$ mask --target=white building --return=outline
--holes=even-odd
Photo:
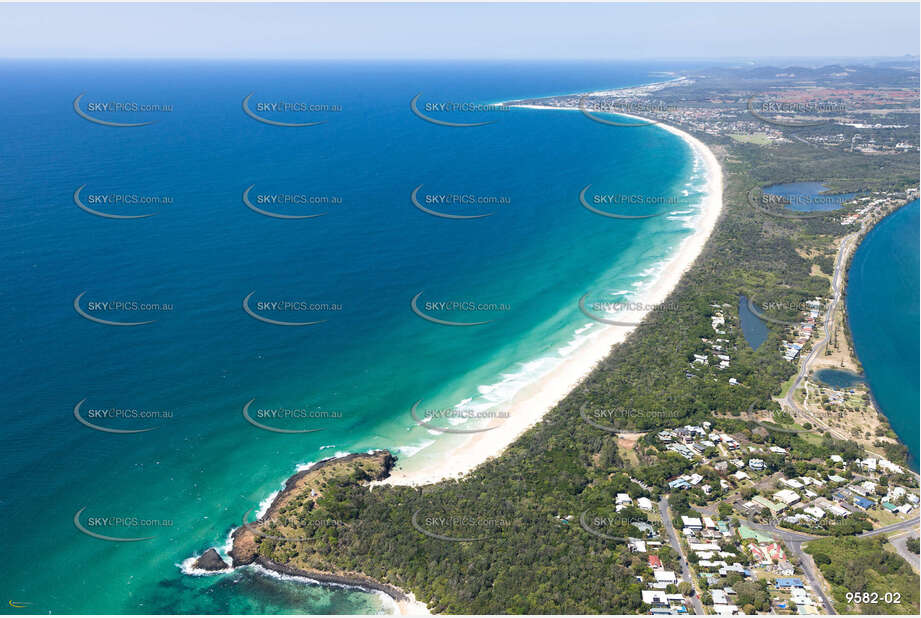
[[[901,474],[903,469],[899,466],[885,459],[880,459],[878,463],[880,468],[889,472],[897,474]]]
[[[665,592],[660,590],[643,590],[641,593],[643,603],[652,606],[667,606],[668,602],[667,597]]]
[[[683,527],[687,529],[697,530],[701,530],[703,527],[703,525],[700,518],[690,517],[686,516],[682,516]]]
[[[654,575],[657,584],[662,584],[666,585],[671,584],[677,584],[677,579],[675,575],[674,571],[662,570],[654,571]]]
[[[713,610],[716,615],[739,615],[739,609],[736,605],[732,604],[716,604],[713,606]]]
[[[803,509],[804,512],[812,517],[817,521],[821,519],[825,516],[825,512],[820,508],[816,506],[808,507]]]
[[[638,553],[646,553],[647,549],[646,542],[642,540],[638,539],[630,539],[628,543],[628,548],[631,552]]]

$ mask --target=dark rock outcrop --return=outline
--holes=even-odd
[[[398,587],[379,582],[369,577],[358,574],[335,574],[312,570],[305,570],[276,563],[260,556],[256,556],[254,562],[270,570],[284,574],[305,577],[323,583],[334,584],[369,590],[377,590],[383,592],[397,601],[406,601],[410,598]]]
[[[230,568],[228,564],[223,559],[214,548],[210,548],[200,556],[193,564],[193,568],[214,571],[224,570]]]

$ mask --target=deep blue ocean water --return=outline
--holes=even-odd
[[[38,612],[367,613],[391,611],[380,596],[283,580],[249,570],[201,578],[182,573],[181,562],[211,546],[221,546],[244,512],[264,501],[298,465],[346,451],[390,447],[404,462],[444,449],[449,439],[417,426],[409,415],[410,405],[496,407],[549,368],[599,327],[579,313],[576,300],[587,291],[607,300],[639,299],[658,267],[690,232],[701,173],[681,140],[656,127],[615,128],[590,121],[577,112],[518,110],[503,112],[430,112],[439,119],[457,122],[496,120],[488,126],[460,128],[427,123],[410,113],[409,100],[486,102],[658,81],[663,65],[620,65],[142,63],[30,62],[1,64],[2,89],[0,247],[4,413],[0,455],[0,517],[4,522],[7,596]],[[581,207],[577,194],[590,182],[595,193],[681,197],[688,203],[659,218],[629,221],[601,217]],[[493,213],[484,219],[452,220],[425,214],[412,205],[409,194],[423,184],[422,194],[505,198],[502,204],[436,206],[455,214]],[[430,311],[442,320],[492,322],[476,327],[447,327],[424,320],[410,310],[410,300],[422,291],[422,301],[469,301],[507,306],[505,311]],[[297,128],[266,125],[244,115],[240,102],[251,92],[255,103],[302,102],[326,106],[322,112],[263,112],[269,120],[325,123]],[[252,195],[331,196],[342,202],[258,204],[277,214],[321,214],[311,219],[287,220],[258,215],[243,204],[242,193],[252,185]],[[73,411],[80,401],[84,419],[100,408],[167,412],[166,418],[90,418],[99,427],[155,430],[127,435],[96,431],[77,422]],[[243,406],[253,399],[253,409],[291,409],[310,418],[261,419],[264,425],[321,432],[282,435],[257,428],[243,419]],[[157,121],[149,126],[116,129],[79,118],[72,103],[83,92],[80,109],[112,122]],[[73,517],[82,509],[80,524],[115,537],[154,536],[148,541],[115,544],[79,533]],[[98,195],[168,196],[170,203],[111,205]],[[296,328],[260,322],[243,312],[242,302],[252,292],[251,307],[272,320],[321,322]],[[105,102],[158,104],[172,111],[104,111]],[[153,217],[121,220],[94,216],[77,207],[73,193],[82,186],[80,202],[103,213]],[[109,326],[80,317],[73,305],[80,294],[78,308],[101,320],[155,322],[138,326]],[[159,311],[100,310],[103,303],[159,304]],[[261,301],[325,305],[312,311],[276,311]],[[98,524],[101,517],[125,517],[124,525]],[[158,520],[160,525],[132,525],[131,519]]]
[[[875,400],[902,441],[909,447],[913,467],[917,469],[919,457],[918,415],[921,405],[918,350],[921,343],[919,328],[919,275],[921,248],[919,241],[920,211],[919,202],[915,200],[888,216],[870,231],[858,247],[850,265],[846,295],[847,314],[856,352]]]

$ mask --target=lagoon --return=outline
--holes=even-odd
[[[769,329],[764,321],[751,311],[748,305],[749,300],[747,296],[741,295],[739,299],[739,305],[738,309],[740,318],[740,324],[743,335],[752,350],[757,350],[764,342],[767,338],[769,333]]]
[[[822,182],[797,182],[768,186],[763,189],[763,193],[784,198],[788,203],[786,208],[798,212],[829,211],[841,209],[843,203],[854,197],[857,193],[825,194],[827,188]]]

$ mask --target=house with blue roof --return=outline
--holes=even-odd
[[[775,588],[783,590],[789,590],[795,588],[804,588],[804,584],[800,578],[792,577],[788,578],[777,578],[775,581]]]

